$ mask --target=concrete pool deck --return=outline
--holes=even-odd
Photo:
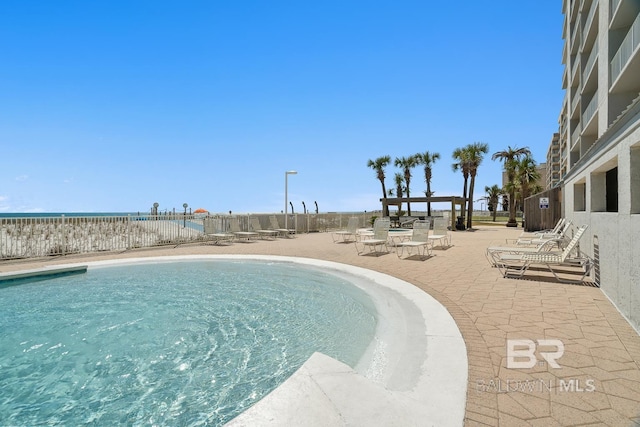
[[[475,232],[453,232],[453,246],[445,250],[435,248],[433,257],[423,261],[398,258],[393,254],[378,256],[358,256],[352,243],[333,243],[330,233],[299,235],[295,238],[220,246],[208,245],[185,245],[178,247],[146,249],[123,252],[0,263],[1,272],[114,258],[198,254],[249,254],[305,257],[347,264],[384,273],[406,281],[425,291],[445,306],[458,325],[467,347],[468,373],[465,425],[539,425],[544,426],[583,425],[640,426],[640,337],[601,291],[595,287],[561,284],[549,281],[504,279],[485,259],[484,250],[488,245],[503,244],[505,238],[515,238],[522,230],[503,227],[479,227]],[[558,360],[559,370],[541,362],[530,368],[507,368],[507,340],[517,340],[559,340],[564,346],[564,352]],[[542,351],[534,353],[540,361],[557,348],[540,346]],[[427,419],[415,425],[430,425]]]

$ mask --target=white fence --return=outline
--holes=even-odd
[[[171,215],[85,216],[28,217],[22,218],[0,218],[0,260],[31,258],[106,251],[123,251],[137,248],[203,242],[207,242],[208,238],[204,233],[203,224],[203,216],[193,215]],[[295,229],[297,233],[322,232],[344,228],[351,216],[361,217],[361,227],[369,226],[375,213],[327,213],[323,214],[289,214],[288,227]],[[249,217],[257,217],[263,229],[270,229],[269,216],[274,214],[255,214],[251,215],[236,215],[243,230],[248,230]],[[221,219],[224,228],[228,227],[229,216],[218,215],[214,217]],[[284,214],[275,214],[282,227],[284,224]]]

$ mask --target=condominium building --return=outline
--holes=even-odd
[[[559,133],[554,133],[547,153],[546,172],[544,179],[545,179],[545,189],[549,189],[555,187],[560,183],[561,173],[561,158],[560,135]]]
[[[532,189],[533,188],[538,187],[542,189],[547,189],[547,183],[549,170],[548,167],[548,163],[540,163],[536,165],[536,172],[539,177],[536,181],[528,183]],[[506,171],[502,171],[502,188],[507,187],[508,179]]]
[[[581,249],[596,259],[596,277],[603,290],[636,329],[640,331],[640,264],[637,260],[640,252],[640,0],[563,0],[562,7],[564,16],[562,61],[565,66],[561,85],[566,91],[559,119],[558,149],[560,154],[559,167],[562,190],[564,215],[575,224],[589,224],[588,233],[581,241]]]

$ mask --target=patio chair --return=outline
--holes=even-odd
[[[340,230],[332,232],[332,238],[334,243],[341,242],[345,243],[355,241],[357,233],[359,222],[359,217],[350,217],[347,225],[345,230]]]
[[[214,244],[227,243],[232,243],[234,236],[233,234],[224,231],[222,225],[222,218],[203,218],[203,224],[204,234],[206,239],[211,239]]]
[[[384,248],[384,253],[389,253],[388,244],[388,237],[390,225],[390,220],[387,218],[377,218],[374,223],[373,230],[373,235],[369,238],[365,238],[355,241],[355,245],[358,255],[362,255],[368,248],[368,253],[372,254],[373,253],[377,256],[381,253],[383,253],[380,249]]]
[[[259,237],[263,239],[271,239],[271,240],[275,239],[278,234],[278,230],[268,230],[262,228],[257,217],[250,217],[250,224],[252,231],[258,233]]]
[[[418,256],[423,260],[431,255],[430,248],[433,244],[429,238],[430,224],[430,220],[418,220],[413,222],[413,229],[411,239],[407,241],[400,242],[396,244],[396,255],[401,259],[406,247],[409,256],[407,258],[412,256],[412,252],[415,247]]]
[[[399,218],[403,221],[400,224],[400,228],[410,228],[412,227],[414,222],[418,220],[420,218],[407,216],[405,217]]]
[[[451,246],[451,233],[448,227],[449,225],[448,221],[444,218],[437,217],[439,218],[434,218],[433,227],[433,234],[428,237],[433,242],[438,241],[440,247],[447,247]]]
[[[578,243],[588,226],[587,224],[577,228],[574,236],[561,253],[553,252],[528,253],[516,254],[501,254],[496,261],[496,265],[505,278],[522,278],[531,266],[542,266],[547,268],[559,282],[566,283],[583,283],[586,277],[590,272],[592,265],[591,259],[587,256],[580,253],[578,247]],[[558,276],[559,271],[558,268],[570,268],[574,273],[576,268],[581,277],[577,280],[571,280]]]
[[[497,262],[502,254],[515,254],[513,255],[528,253],[536,253],[552,251],[554,253],[561,253],[564,239],[550,239],[541,242],[541,244],[534,246],[526,246],[522,245],[510,246],[491,246],[486,248],[485,255],[490,264],[495,267]]]
[[[278,232],[280,237],[284,237],[289,238],[292,234],[296,234],[294,229],[281,228],[275,215],[271,215],[269,218],[270,222],[271,229],[272,229]]]
[[[524,231],[520,234],[519,238],[535,238],[543,234],[548,233],[556,234],[559,233],[563,226],[565,222],[565,218],[560,218],[557,222],[553,229],[542,230],[534,232],[524,232]]]
[[[515,240],[516,245],[521,245],[538,246],[548,240],[555,240],[564,238],[572,225],[571,220],[567,220],[562,223],[562,225],[557,232],[544,232],[535,234],[530,237],[521,237]],[[507,243],[513,242],[513,239],[506,239]]]
[[[240,227],[238,218],[233,217],[229,219],[230,232],[234,235],[236,240],[241,239],[246,239],[247,243],[257,238],[260,235],[256,232],[246,231],[242,231]]]

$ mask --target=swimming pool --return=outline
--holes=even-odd
[[[121,424],[222,425],[262,398],[288,378],[315,352],[320,352],[355,367],[371,344],[377,325],[376,308],[366,293],[339,275],[309,266],[283,262],[228,260],[182,260],[90,269],[84,274],[0,288],[0,349],[0,425],[85,424],[117,425]]]
[[[354,368],[317,351],[296,371],[278,387],[230,422],[228,426],[293,425],[419,425],[427,420],[431,425],[448,426],[462,426],[464,421],[468,374],[465,343],[455,322],[445,307],[418,287],[392,276],[356,266],[316,259],[265,255],[180,255],[143,258],[127,258],[97,261],[51,266],[77,269],[88,265],[90,269],[113,265],[183,261],[216,260],[276,262],[292,263],[302,269],[310,267],[339,276],[366,293],[373,302],[377,319],[375,336]],[[37,273],[32,270],[28,272],[17,270],[0,274],[0,279]],[[40,390],[25,390],[22,395],[37,394]],[[0,406],[7,402],[0,398]]]

